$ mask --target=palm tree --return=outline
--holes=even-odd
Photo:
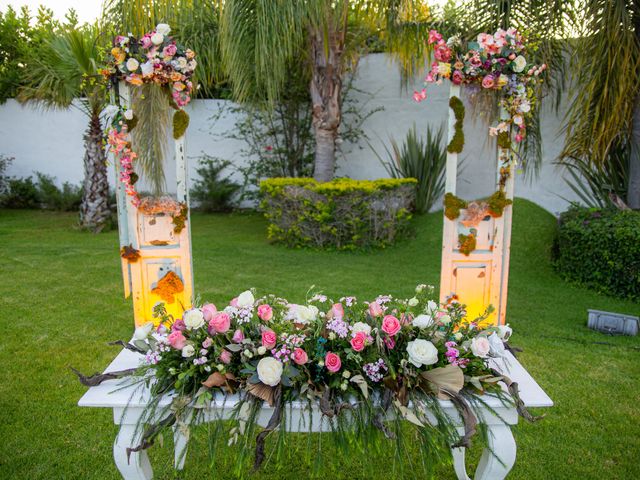
[[[84,157],[84,173],[83,196],[80,212],[80,222],[81,226],[95,232],[101,231],[110,219],[108,196],[109,187],[107,173],[106,159],[100,115],[105,105],[105,88],[98,74],[99,54],[97,30],[91,27],[67,28],[57,32],[52,32],[50,36],[33,54],[26,77],[26,85],[20,89],[18,100],[25,102],[33,102],[46,108],[62,108],[77,107],[88,116],[89,123],[84,135],[85,152]]]
[[[384,30],[390,38],[388,42],[405,61],[404,65],[425,62],[426,24],[412,21],[413,28],[402,28],[404,24],[416,19],[419,13],[424,13],[424,2],[407,0],[309,0],[305,1],[289,0],[270,2],[251,0],[226,0],[222,9],[220,39],[223,62],[230,79],[236,99],[242,102],[259,102],[268,107],[277,103],[293,64],[309,69],[311,78],[309,89],[312,105],[312,124],[315,137],[315,179],[322,182],[331,180],[334,176],[336,140],[342,119],[342,89],[343,75],[361,49],[368,33]],[[400,38],[415,39],[417,34],[422,39],[410,48]]]

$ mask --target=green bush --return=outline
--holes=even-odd
[[[565,279],[572,280],[595,289],[603,293],[622,298],[640,299],[640,212],[578,207],[573,207],[560,216],[557,235],[554,247],[554,266]]]
[[[40,196],[37,185],[33,180],[31,176],[26,178],[9,178],[7,182],[7,191],[0,199],[0,205],[5,208],[16,209],[35,209],[40,207]]]
[[[241,187],[240,185],[232,181],[229,176],[222,177],[222,171],[232,164],[229,161],[207,156],[203,156],[200,160],[200,167],[196,170],[200,178],[195,181],[191,191],[192,198],[198,202],[198,208],[207,212],[222,212],[232,210],[235,198]]]
[[[67,182],[63,183],[62,189],[55,184],[55,178],[36,171],[36,181],[31,177],[21,178],[4,177],[5,187],[0,190],[0,206],[13,209],[36,209],[41,208],[62,211],[78,211],[82,200],[82,187],[73,185]]]
[[[260,188],[262,199],[261,206],[269,223],[268,238],[291,247],[304,247],[346,250],[374,247],[382,247],[393,244],[397,239],[405,237],[410,233],[410,208],[415,196],[416,179],[382,179],[373,181],[344,179],[338,179],[320,184],[311,178],[275,178],[261,181]]]

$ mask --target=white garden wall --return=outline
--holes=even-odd
[[[83,134],[87,120],[77,108],[61,111],[46,111],[11,100],[0,106],[0,154],[16,157],[9,173],[16,176],[28,176],[37,170],[56,177],[59,181],[80,183],[83,177]],[[355,87],[374,94],[373,98],[353,92],[355,98],[369,101],[366,108],[384,107],[384,111],[375,113],[363,126],[370,143],[381,155],[390,136],[401,142],[408,130],[415,123],[419,130],[429,125],[437,127],[445,122],[448,114],[448,85],[428,87],[428,100],[417,105],[410,99],[414,88],[422,88],[420,79],[406,90],[402,90],[398,70],[384,54],[375,54],[362,58]],[[562,112],[557,115],[549,107],[543,113],[544,163],[538,178],[528,182],[519,173],[516,186],[516,196],[526,197],[554,213],[566,208],[567,202],[562,196],[573,201],[575,197],[562,177],[562,171],[552,164],[562,147],[563,139],[558,137]],[[242,160],[238,155],[242,142],[220,138],[219,133],[233,129],[235,119],[229,115],[214,119],[226,102],[221,100],[195,100],[187,108],[191,121],[187,136],[187,149],[191,165],[192,175],[195,175],[195,159],[203,153],[231,160],[237,164]],[[460,156],[463,166],[458,183],[458,195],[470,199],[489,194],[494,190],[495,172],[495,146],[488,139],[486,123],[475,117],[472,107],[467,104],[465,127],[465,148]],[[345,145],[346,155],[339,160],[338,174],[360,179],[370,179],[386,176],[386,172],[364,139],[359,146]],[[174,182],[170,172],[167,177],[170,185]]]

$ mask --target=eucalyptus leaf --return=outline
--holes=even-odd
[[[224,347],[231,352],[236,353],[242,351],[244,347],[242,345],[238,344],[228,344]]]

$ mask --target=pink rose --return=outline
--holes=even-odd
[[[262,320],[267,322],[271,320],[273,316],[273,311],[271,306],[267,304],[263,304],[263,305],[258,306],[257,311],[258,317]]]
[[[171,57],[175,55],[177,51],[177,48],[175,44],[173,44],[166,46],[163,50],[163,57]]]
[[[274,348],[276,345],[277,340],[277,336],[275,332],[271,330],[267,329],[265,329],[262,333],[262,344],[265,348],[270,349]]]
[[[331,309],[332,317],[336,318],[340,318],[344,317],[344,309],[342,304],[341,303],[337,303],[333,305]]]
[[[201,309],[202,310],[205,321],[209,322],[214,316],[217,312],[217,308],[214,304],[208,303],[209,304],[204,304]]]
[[[339,371],[341,367],[341,362],[340,357],[336,354],[331,352],[327,352],[325,359],[325,366],[330,372],[335,373]]]
[[[243,333],[242,330],[238,329],[234,332],[232,339],[233,342],[237,343],[241,343],[244,339],[245,338]]]
[[[181,331],[174,331],[169,335],[167,339],[170,345],[175,349],[180,350],[186,346],[186,339]]]
[[[221,362],[225,364],[229,364],[231,362],[232,356],[231,352],[230,352],[227,350],[223,350],[219,358]]]
[[[436,48],[434,54],[435,59],[441,62],[448,62],[451,58],[451,51],[447,45],[446,44],[442,44],[437,47]]]
[[[364,331],[360,331],[355,334],[355,336],[351,339],[350,344],[354,351],[359,352],[363,350],[365,348],[366,344],[367,336],[365,332]]]
[[[400,321],[395,316],[391,315],[386,315],[383,319],[382,326],[382,330],[389,335],[393,336],[399,332],[401,328]]]
[[[230,306],[235,307],[237,308],[238,304],[238,298],[236,297],[230,301]],[[174,92],[173,95],[175,99],[177,93],[178,97],[179,96],[178,92]]]
[[[374,318],[382,315],[383,314],[383,310],[381,305],[377,302],[371,302],[369,305],[369,312],[370,316]]]
[[[464,78],[464,76],[461,71],[457,70],[455,70],[452,75],[451,79],[454,84],[457,85],[461,84]]]
[[[515,136],[515,141],[519,143],[524,139],[523,135],[522,135],[519,133],[518,132]]]
[[[150,35],[146,34],[148,35],[144,35],[140,40],[140,44],[141,44],[143,48],[147,49],[151,47],[152,43]]]
[[[229,330],[230,326],[230,318],[228,314],[224,312],[220,312],[213,317],[209,322],[209,331],[213,333],[225,333]]]
[[[174,331],[182,331],[186,330],[186,326],[183,320],[182,319],[178,319],[173,323],[171,328],[173,332]]]
[[[483,78],[482,83],[482,87],[488,89],[493,88],[495,84],[495,81],[493,76],[492,75],[488,75]]]
[[[296,364],[301,365],[305,364],[308,360],[308,356],[306,352],[301,348],[298,347],[294,349],[294,351],[292,357],[293,360]]]

